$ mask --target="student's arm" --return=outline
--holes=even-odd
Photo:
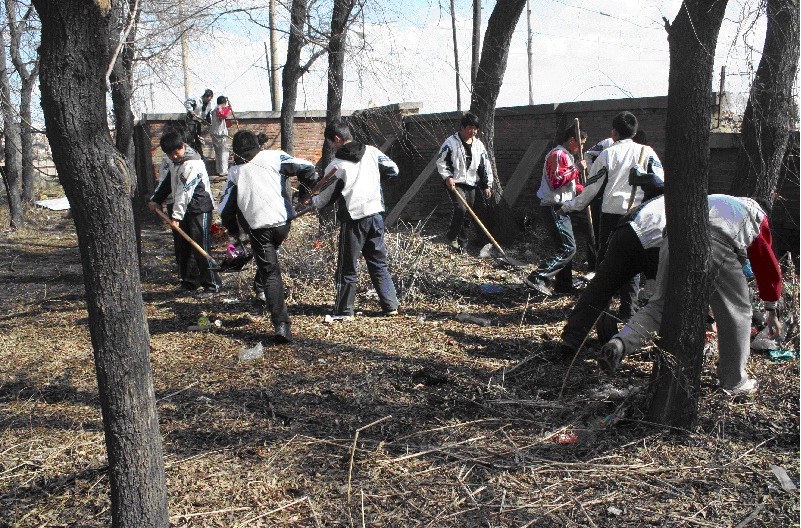
[[[377,156],[379,171],[381,177],[393,179],[399,175],[399,171],[398,167],[394,161],[386,155],[379,151]]]
[[[575,198],[564,203],[561,210],[566,213],[578,211],[585,209],[602,188],[608,173],[606,162],[608,157],[605,150],[599,156],[593,164],[590,172],[590,176],[587,181],[581,193]]]
[[[571,161],[567,153],[561,149],[553,152],[546,161],[546,173],[552,188],[557,189],[579,178],[580,173],[577,167]]]
[[[218,211],[220,212],[222,224],[227,230],[230,237],[238,237],[239,233],[239,225],[237,219],[238,208],[237,195],[238,190],[237,185],[229,177]]]
[[[778,262],[772,249],[772,237],[767,218],[764,218],[760,226],[760,233],[748,248],[748,255],[756,280],[760,296],[767,308],[775,308],[776,301],[781,297],[782,290],[781,271]]]
[[[480,187],[484,189],[489,189],[491,191],[494,179],[491,164],[486,149],[482,147],[477,173],[479,177]]]
[[[453,187],[454,169],[452,159],[452,152],[449,144],[449,140],[446,140],[441,147],[436,162],[437,170],[439,174],[449,187]],[[450,184],[448,184],[449,178],[450,180]]]
[[[161,207],[163,203],[172,192],[168,158],[165,157],[162,161],[160,168],[160,179],[149,201],[152,204],[156,204],[157,207]],[[151,210],[155,209],[156,207],[149,205]]]
[[[333,170],[335,171],[332,177],[320,188],[319,193],[312,198],[312,203],[318,210],[323,208],[334,201],[339,197],[344,186],[344,182],[340,177],[342,169],[338,167],[332,167],[330,164],[326,172],[326,178]]]

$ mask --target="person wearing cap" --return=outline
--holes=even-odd
[[[310,162],[290,155],[280,150],[262,150],[254,133],[246,130],[240,130],[233,137],[234,164],[228,174],[228,179],[219,209],[223,223],[236,245],[239,241],[240,224],[246,225],[257,268],[253,285],[257,301],[268,306],[275,332],[275,342],[286,343],[292,340],[289,315],[285,304],[284,289],[278,257],[279,248],[289,233],[290,225],[296,214],[292,206],[292,191],[288,178],[295,176],[306,185],[313,186],[316,177],[315,166]]]

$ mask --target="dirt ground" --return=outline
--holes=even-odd
[[[592,360],[579,358],[571,369],[543,353],[543,344],[557,336],[576,297],[534,298],[520,285],[524,273],[476,256],[477,248],[464,255],[451,255],[432,226],[408,226],[387,240],[402,301],[402,316],[384,319],[364,276],[355,321],[324,324],[333,300],[334,237],[318,233],[314,217],[296,221],[281,257],[296,340],[292,345],[273,346],[270,320],[251,304],[252,267],[225,277],[225,295],[208,301],[177,293],[170,234],[153,223],[144,232],[142,287],[151,336],[154,379],[164,445],[171,525],[201,527],[311,527],[334,526],[397,527],[649,526],[772,527],[799,525],[799,491],[785,491],[772,467],[784,468],[793,484],[799,481],[799,360],[774,363],[764,353],[754,353],[748,367],[762,387],[753,400],[731,401],[716,388],[714,350],[705,360],[699,425],[692,431],[667,430],[645,421],[650,363],[646,353],[630,357],[615,378],[600,374]],[[36,210],[25,228],[0,238],[0,526],[107,526],[110,522],[106,457],[75,230],[66,213]],[[533,267],[539,255],[536,244],[510,248]],[[200,333],[186,330],[204,314],[222,325]],[[239,352],[262,341],[264,358],[239,362]],[[489,327],[455,319],[461,312],[489,320]],[[798,349],[797,335],[785,346]],[[523,369],[507,372],[528,357]],[[9,224],[3,207],[0,225]]]

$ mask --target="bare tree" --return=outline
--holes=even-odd
[[[38,77],[39,61],[37,48],[24,40],[34,35],[38,37],[39,31],[35,18],[35,12],[32,6],[24,7],[24,13],[18,19],[19,3],[15,0],[4,0],[8,19],[9,43],[9,50],[13,65],[20,78],[21,83],[19,113],[22,181],[23,190],[22,199],[26,202],[31,202],[34,197],[33,134],[31,122],[31,104],[32,92]],[[26,59],[23,55],[23,48],[30,50],[30,58]]]
[[[331,22],[328,50],[328,82],[326,116],[326,125],[341,117],[343,90],[343,76],[346,40],[348,27],[351,21],[351,14],[357,2],[356,0],[334,0]],[[320,165],[324,168],[328,165],[333,155],[328,142],[324,142],[321,161]]]
[[[291,154],[294,146],[294,120],[297,98],[297,84],[302,75],[307,72],[315,60],[321,56],[326,51],[323,47],[314,52],[304,65],[300,64],[302,51],[305,44],[310,41],[305,34],[306,22],[309,9],[309,0],[292,0],[290,16],[290,28],[287,55],[283,73],[283,100],[281,110],[281,149]]]
[[[710,252],[707,194],[710,151],[711,95],[714,55],[727,1],[685,0],[672,24],[668,25],[670,58],[665,157],[666,172],[669,176],[665,191],[668,239],[670,244],[669,279],[659,341],[660,355],[654,366],[654,395],[650,409],[651,419],[655,422],[688,429],[696,422],[709,292]]]
[[[494,206],[491,211],[482,211],[486,224],[493,226],[497,238],[508,240],[520,231],[513,221],[513,217],[506,202],[502,200],[503,190],[496,168],[494,152],[494,125],[496,105],[508,61],[509,49],[513,33],[526,2],[525,0],[498,0],[489,19],[481,54],[481,59],[473,88],[470,110],[480,118],[482,125],[481,130],[490,158],[495,177],[493,184],[493,196]]]
[[[799,0],[767,0],[767,29],[763,52],[750,93],[743,119],[740,146],[734,180],[730,191],[732,195],[760,198],[771,204],[780,174],[790,134],[796,120],[793,91],[799,60]]]
[[[10,228],[16,229],[22,226],[24,221],[23,188],[21,169],[21,142],[19,126],[15,109],[11,102],[10,73],[7,63],[5,46],[6,36],[5,28],[0,27],[0,94],[2,98],[2,113],[3,121],[5,162],[3,172],[6,190],[9,202],[10,222]]]
[[[109,465],[112,527],[163,527],[169,525],[163,457],[149,354],[149,337],[141,292],[130,198],[131,180],[126,161],[115,148],[108,130],[106,114],[106,75],[111,58],[108,43],[116,38],[109,1],[63,0],[33,0],[42,23],[41,72],[42,104],[48,135],[60,181],[71,204],[81,255],[90,333],[93,347]]]

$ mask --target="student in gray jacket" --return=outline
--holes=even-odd
[[[442,145],[436,163],[438,172],[449,190],[449,195],[454,208],[446,236],[452,249],[460,253],[467,243],[466,229],[471,219],[462,203],[453,193],[454,189],[461,194],[470,207],[474,205],[476,188],[480,188],[487,199],[491,198],[493,179],[492,168],[485,148],[481,140],[476,137],[480,126],[479,117],[467,111],[462,117],[459,132],[449,137]]]
[[[384,315],[396,315],[399,305],[394,284],[387,268],[387,255],[384,239],[384,224],[382,216],[384,205],[380,180],[382,176],[392,178],[398,176],[398,167],[391,159],[375,147],[354,141],[348,125],[339,119],[327,124],[324,134],[335,152],[333,161],[326,168],[319,194],[313,197],[313,205],[318,211],[341,196],[345,201],[346,209],[340,230],[336,276],[336,295],[334,318],[352,318],[354,313],[354,303],[357,292],[358,262],[360,254],[364,257]]]

